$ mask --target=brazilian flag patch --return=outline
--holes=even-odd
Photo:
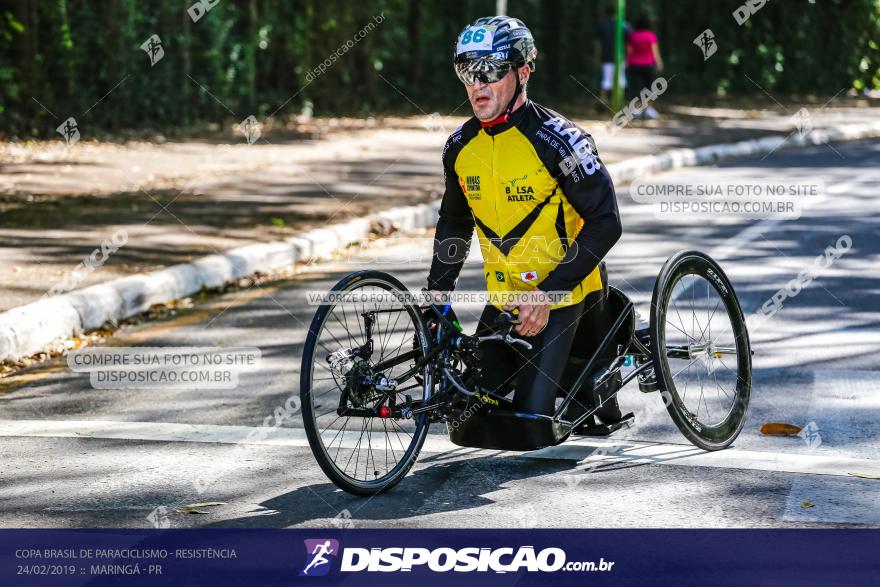
[[[504,273],[500,271],[496,271],[495,273],[497,281],[501,282],[505,282],[505,278]]]

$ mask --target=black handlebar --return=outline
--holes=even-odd
[[[520,320],[508,312],[502,312],[496,317],[495,324],[498,333],[503,336],[509,334],[512,330],[514,326],[520,323]]]

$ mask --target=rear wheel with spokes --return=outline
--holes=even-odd
[[[678,428],[694,445],[707,450],[717,450],[729,446],[740,432],[744,423],[751,389],[751,351],[744,316],[730,281],[715,261],[699,251],[683,251],[671,257],[662,268],[654,288],[651,312],[651,349],[659,386],[667,404],[667,408]]]
[[[344,278],[331,291],[331,299],[317,310],[310,327],[303,354],[300,391],[306,434],[315,457],[325,474],[340,488],[357,495],[372,495],[386,490],[401,480],[413,465],[424,441],[428,427],[427,415],[422,414],[414,417],[407,413],[408,400],[424,401],[433,389],[429,366],[398,384],[396,380],[412,368],[429,350],[429,336],[418,308],[408,298],[405,286],[388,274],[376,271],[362,271]]]

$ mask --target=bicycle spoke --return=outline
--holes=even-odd
[[[698,358],[694,358],[683,368],[674,374],[672,377],[673,380],[683,371],[692,365],[697,361],[700,359]]]
[[[400,443],[402,452],[405,454],[406,452],[406,447],[400,439],[400,435],[399,432],[403,432],[406,436],[408,433],[401,428],[394,420],[390,420],[392,426],[395,430],[395,435]]]
[[[397,321],[400,320],[400,315],[404,312],[399,312],[397,315],[397,320],[394,321],[394,326],[391,327],[391,332],[389,332],[389,338],[394,329],[397,328]],[[379,357],[379,361],[380,363],[385,360],[385,349],[383,348],[381,357]],[[401,342],[397,347],[395,350],[399,349],[403,345],[403,341],[405,341],[406,337],[404,336],[402,341]],[[389,323],[390,321],[390,315],[389,317]],[[388,357],[389,359],[392,357]],[[398,355],[400,354],[399,352]]]
[[[323,435],[326,431],[330,430],[332,425],[337,421],[343,417],[338,415],[337,416],[337,417],[326,426],[322,429],[320,430],[319,434]],[[337,437],[339,433],[337,431]],[[332,445],[332,441],[331,439],[331,443]]]
[[[689,335],[685,331],[686,327],[678,309],[677,305],[675,305],[674,308],[679,319],[682,327],[681,332],[687,336],[692,340],[696,340]],[[675,304],[676,297],[673,295],[670,298],[670,303]],[[681,282],[680,280],[673,288],[673,294],[675,289]]]
[[[719,296],[719,301],[711,313],[707,313],[707,321],[708,339],[712,341],[711,332],[711,320],[714,314],[717,309],[718,305],[721,301],[721,299]],[[706,309],[711,305],[710,296],[710,288],[706,287],[707,301]]]
[[[336,457],[334,458],[338,458],[339,452],[339,451],[342,447],[343,442],[345,434],[347,430],[347,426],[348,422],[350,419],[350,417],[347,417],[345,422],[343,423],[342,432],[342,437],[340,440],[340,444],[338,448],[337,447]]]
[[[684,403],[686,396],[689,379],[690,371],[690,366],[694,363],[690,363],[687,368],[687,372],[684,379],[685,383],[685,387],[684,392],[681,398],[682,402],[683,403]]]
[[[396,315],[394,325],[391,325],[391,311],[386,314],[386,319],[385,326],[387,330],[387,335],[384,343],[382,344],[386,345],[389,341],[393,335],[397,326],[400,316],[404,312],[395,312]],[[383,358],[386,351],[383,347]],[[382,359],[380,357],[380,362]]]
[[[711,321],[714,316],[716,311],[720,304],[721,304],[722,300],[721,301],[720,297],[714,308],[709,316],[707,324],[708,334],[708,339],[712,341],[711,330]],[[704,332],[701,332],[701,339],[702,339]],[[707,288],[707,298],[709,291]]]
[[[367,463],[365,463],[365,478],[367,475],[367,465],[371,460],[373,464],[373,470],[375,474],[375,459],[373,455],[372,448],[372,432],[373,420],[371,417],[369,420],[369,429],[367,432],[367,444],[368,448],[367,459]]]
[[[347,471],[347,468],[353,457],[357,452],[358,456],[360,452],[360,447],[366,427],[366,420],[364,417],[363,422],[363,426],[355,448],[347,461],[343,471]],[[356,477],[357,471],[357,459],[355,462],[355,471],[354,473]]]
[[[388,430],[386,421],[384,419],[382,422],[386,433],[386,447],[386,456],[388,448],[390,448],[392,452],[392,456],[397,463],[398,461],[397,457],[394,450],[393,443],[390,442],[390,435]],[[387,460],[387,455],[386,458]]]
[[[695,342],[696,342],[696,339],[695,339],[682,330],[678,328],[675,324],[671,322],[667,322],[668,325],[671,326],[683,334],[689,339]]]
[[[351,332],[347,324],[340,320],[336,312],[331,310],[330,315],[335,319],[338,324],[344,328],[350,339],[357,339]],[[344,311],[342,309],[343,317],[345,319]],[[326,325],[329,332],[330,325]],[[330,336],[333,336],[332,332]],[[339,346],[342,346],[341,342]]]
[[[698,400],[697,411],[697,417],[699,420],[699,409],[700,401],[704,400],[704,388],[702,380],[701,379],[700,394],[700,399]],[[708,416],[708,405],[704,402],[702,402],[706,405],[707,414]]]
[[[717,379],[717,374],[716,376],[714,372],[712,377],[716,380],[715,381],[719,388],[724,393],[725,397],[731,397],[731,399],[733,399],[732,397],[728,395],[727,390],[725,390],[723,386]]]
[[[699,340],[702,341],[704,340],[703,335],[704,330],[701,326],[697,317],[697,313],[694,304],[694,299],[692,296],[692,302],[691,306],[692,314],[692,324],[696,321],[696,326],[700,333],[700,337]],[[696,288],[697,287],[692,287],[692,293]],[[708,294],[708,288],[707,291]]]
[[[351,329],[348,325],[348,320],[347,316],[346,305],[343,300],[343,302],[340,307],[341,311],[342,311],[347,330],[351,333]],[[366,344],[366,340],[364,332],[361,326],[360,320],[356,320],[358,327],[362,344]],[[356,338],[353,334],[352,332],[353,337]]]

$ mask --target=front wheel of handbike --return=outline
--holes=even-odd
[[[404,285],[386,272],[362,271],[347,276],[333,287],[326,303],[320,306],[311,323],[304,347],[301,371],[301,396],[304,427],[313,453],[322,470],[336,486],[352,494],[371,495],[383,492],[398,483],[412,467],[424,442],[429,427],[426,414],[407,417],[407,396],[419,401],[427,400],[432,390],[430,364],[395,388],[386,384],[412,368],[430,349],[429,335],[418,307],[413,304]]]
[[[698,251],[682,251],[669,258],[658,276],[653,293],[650,322],[652,356],[659,387],[668,411],[680,431],[696,446],[706,450],[718,450],[728,447],[741,431],[746,417],[751,387],[751,350],[745,321],[740,305],[730,281],[716,262],[707,255]]]

